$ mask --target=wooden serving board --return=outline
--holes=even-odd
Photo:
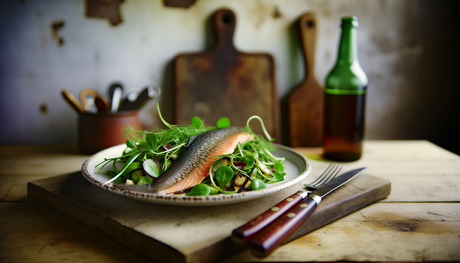
[[[184,207],[160,205],[129,199],[106,191],[86,181],[78,170],[77,172],[39,180],[28,183],[28,196],[106,235],[157,262],[215,262],[245,250],[232,242],[230,236],[232,230],[245,223],[298,190],[302,189],[303,184],[311,181],[311,179],[267,197],[252,201],[232,205],[212,207]],[[346,185],[337,190],[322,201],[314,213],[296,233],[292,236],[290,240],[301,236],[388,196],[391,190],[391,185],[389,181],[369,175],[361,174]]]
[[[315,61],[316,38],[317,26],[316,17],[313,12],[308,12],[301,16],[298,24],[301,41],[302,50],[304,55],[306,74],[305,80],[290,93],[288,97],[289,134],[291,147],[318,147],[322,146],[323,130],[323,112],[324,98],[323,89],[315,77]]]
[[[274,59],[270,54],[260,53],[244,53],[237,50],[232,43],[236,24],[236,16],[230,9],[220,9],[213,16],[212,23],[215,29],[216,37],[216,44],[212,49],[198,53],[180,54],[174,60],[175,112],[175,123],[181,125],[189,124],[192,117],[197,116],[204,120],[206,125],[215,125],[218,119],[222,117],[228,117],[233,125],[244,127],[248,118],[254,115],[261,116],[270,135],[281,140],[279,120],[279,105],[275,77],[275,64]],[[263,134],[258,122],[251,125],[251,129],[258,134]]]

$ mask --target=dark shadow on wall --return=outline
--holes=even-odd
[[[448,150],[460,155],[460,85],[458,81],[459,71],[460,52],[459,48],[460,44],[460,5],[460,1],[445,1],[439,2],[429,1],[425,1],[422,10],[425,19],[424,29],[432,33],[426,35],[427,49],[425,63],[420,64],[420,70],[421,82],[425,90],[426,102],[425,109],[427,121],[426,125],[436,125],[427,139],[440,146]]]

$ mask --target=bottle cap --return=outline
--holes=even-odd
[[[358,18],[359,17],[353,16],[349,16],[345,17],[342,17],[342,22],[341,27],[346,26],[344,25],[349,25],[357,28],[359,27]]]

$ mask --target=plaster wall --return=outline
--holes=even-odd
[[[359,60],[370,81],[367,98],[366,117],[366,139],[427,139],[454,151],[460,151],[458,107],[460,91],[456,81],[458,54],[458,20],[454,15],[458,5],[453,1],[417,1],[383,0],[375,1],[353,0],[348,1],[318,0],[199,0],[188,8],[166,7],[161,0],[127,0],[120,4],[121,23],[113,26],[107,19],[86,17],[85,0],[26,0],[22,1],[6,0],[0,3],[0,143],[75,143],[77,139],[77,114],[65,103],[60,94],[61,89],[67,89],[75,95],[83,88],[92,88],[105,95],[111,82],[120,81],[129,89],[140,89],[149,84],[160,85],[163,91],[160,103],[165,119],[172,121],[172,61],[177,54],[185,52],[198,52],[213,47],[213,34],[209,27],[209,18],[218,9],[224,7],[232,9],[236,13],[237,19],[234,43],[237,49],[247,52],[269,52],[275,57],[277,83],[280,99],[284,100],[291,90],[306,77],[296,25],[298,18],[305,12],[314,10],[318,19],[318,32],[315,75],[322,85],[336,58],[341,16],[355,15],[359,17],[360,26],[358,34]],[[161,124],[157,116],[155,102],[146,105],[139,113],[144,129],[150,129]],[[63,21],[63,27],[53,30],[53,23]]]

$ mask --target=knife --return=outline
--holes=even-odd
[[[288,197],[254,218],[245,224],[233,230],[231,237],[234,242],[244,247],[250,239],[251,239],[267,226],[273,222],[287,211],[305,199],[312,191],[300,190]],[[328,169],[332,166],[330,166],[325,172],[335,172],[339,173],[341,169],[340,167]]]
[[[364,168],[359,168],[347,172],[341,175],[309,194],[309,196],[299,204],[289,210],[279,218],[267,227],[259,234],[249,241],[248,245],[251,252],[258,257],[264,257],[271,253],[276,248],[284,243],[305,221],[314,211],[323,198],[335,190],[347,183],[358,175]]]

